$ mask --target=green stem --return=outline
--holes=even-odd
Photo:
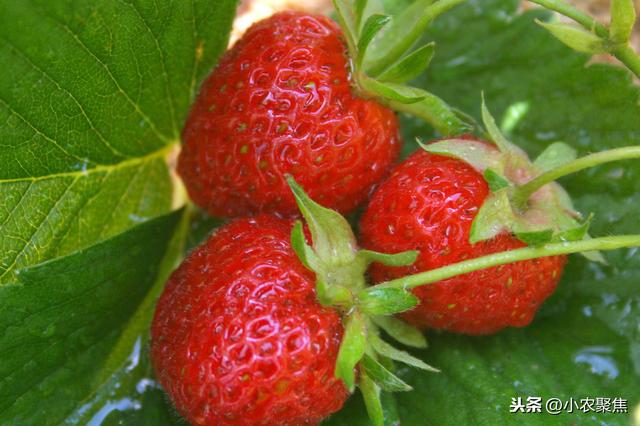
[[[569,174],[609,162],[629,159],[640,158],[640,146],[630,146],[599,152],[585,156],[547,171],[517,188],[512,196],[512,201],[515,206],[519,208],[525,208],[528,200],[531,195],[543,186]]]
[[[640,55],[634,51],[634,49],[630,45],[626,44],[610,52],[631,71],[640,79]]]
[[[612,250],[620,248],[640,246],[640,235],[625,235],[621,236],[604,237],[578,241],[548,244],[538,247],[529,247],[497,253],[461,262],[436,269],[408,276],[379,284],[378,287],[409,289],[424,285],[431,284],[455,276],[509,263],[543,257],[561,255],[580,252],[603,250]]]
[[[573,20],[581,25],[589,31],[594,31],[596,35],[605,40],[609,40],[609,31],[607,27],[600,23],[590,16],[562,0],[529,0],[529,1],[559,13]],[[621,62],[633,73],[640,79],[640,55],[634,51],[628,43],[621,46],[612,48],[610,54],[617,58]]]

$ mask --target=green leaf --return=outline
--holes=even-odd
[[[0,385],[5,396],[0,402],[0,423],[41,424],[62,423],[103,385],[120,366],[125,364],[140,333],[146,334],[154,301],[146,309],[151,311],[138,317],[138,309],[143,306],[147,291],[151,289],[155,279],[166,274],[158,271],[173,231],[180,216],[179,212],[150,221],[92,247],[52,261],[17,271],[18,281],[0,287],[0,350],[3,360],[0,366]],[[119,345],[124,340],[134,339],[126,345]]]
[[[192,211],[162,216],[185,202],[182,190],[172,182],[167,162],[175,160],[180,131],[200,83],[226,46],[236,1],[155,2],[150,0],[123,2],[113,0],[0,2],[0,85],[0,315],[11,319],[1,321],[0,424],[93,424],[109,414],[148,403],[159,405],[141,408],[152,424],[169,424],[168,419],[158,417],[171,413],[150,376],[145,344],[156,299],[168,275],[182,256]]]
[[[365,354],[363,357],[360,365],[364,370],[369,378],[375,382],[381,389],[390,392],[404,392],[412,390],[412,388],[388,370],[382,365],[369,355]]]
[[[568,163],[576,159],[577,157],[576,149],[563,142],[554,142],[545,148],[545,150],[535,159],[534,163],[540,170],[540,172],[545,172]]]
[[[153,217],[166,213],[182,201],[174,196],[165,157],[179,140],[180,130],[200,81],[225,47],[235,1],[162,2],[72,1],[43,1],[19,2],[0,0],[0,61],[5,65],[0,70],[0,256],[0,286],[15,279],[15,271],[92,245]]]
[[[366,55],[367,50],[371,41],[380,30],[392,19],[388,16],[379,14],[375,14],[368,17],[363,27],[358,41],[357,48],[358,55],[357,58],[357,66],[359,69]]]
[[[611,0],[611,7],[610,40],[615,43],[627,43],[631,36],[636,19],[636,12],[633,0]]]
[[[344,334],[337,357],[336,363],[335,376],[343,380],[348,389],[352,392],[355,385],[355,367],[364,355],[366,346],[367,330],[365,321],[362,315],[356,310],[349,315],[346,320]]]
[[[391,66],[377,78],[381,81],[402,84],[414,79],[424,72],[429,65],[435,52],[435,43],[431,42],[415,50]]]
[[[597,54],[606,52],[605,42],[600,37],[593,33],[586,30],[581,27],[574,24],[552,23],[537,21],[538,24],[548,30],[554,36],[563,43],[575,50],[579,52],[591,54]]]
[[[371,286],[359,292],[357,296],[357,306],[363,313],[373,315],[390,315],[395,314],[409,310],[417,306],[418,300],[410,291],[394,288],[380,288],[376,286]]]
[[[376,335],[372,334],[369,340],[372,347],[377,353],[387,358],[427,371],[436,373],[440,371],[417,358],[404,351],[397,349],[386,342]]]
[[[399,342],[405,345],[417,348],[427,348],[427,342],[421,331],[403,321],[392,317],[382,316],[375,316],[371,318],[375,325],[376,325],[382,329],[393,338]]]

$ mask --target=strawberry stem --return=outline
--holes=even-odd
[[[381,283],[376,287],[390,288],[412,289],[419,286],[431,284],[451,277],[491,267],[535,258],[598,250],[611,250],[628,247],[640,247],[640,235],[624,235],[622,236],[603,237],[572,242],[553,243],[537,247],[527,247],[493,254],[468,260],[432,270]]]
[[[640,158],[640,146],[629,146],[600,152],[588,155],[557,167],[543,173],[526,183],[516,188],[511,198],[515,207],[524,210],[531,195],[543,186],[556,180],[561,177],[589,168],[602,164],[614,161],[630,159]]]
[[[529,1],[559,13],[575,21],[589,31],[593,31],[598,36],[602,39],[608,41],[610,40],[610,33],[608,28],[587,14],[562,0],[529,0]],[[617,44],[612,42],[609,53],[615,57],[640,79],[640,56],[631,47],[628,43]]]

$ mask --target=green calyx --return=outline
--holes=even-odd
[[[510,233],[529,245],[537,246],[552,242],[575,241],[589,238],[587,231],[591,217],[585,220],[574,208],[569,196],[561,186],[554,182],[542,182],[536,186],[530,185],[536,178],[576,160],[576,150],[561,142],[552,143],[535,161],[531,161],[525,152],[508,140],[499,129],[485,104],[483,98],[482,109],[483,119],[488,135],[497,148],[497,153],[495,148],[482,142],[470,140],[447,140],[422,146],[426,151],[458,158],[465,161],[483,175],[489,186],[491,192],[481,207],[472,225],[469,239],[473,243],[490,239],[502,233]],[[601,256],[593,251],[585,254],[590,260],[603,261]]]
[[[311,246],[307,241],[302,222],[296,221],[291,234],[292,247],[304,265],[316,274],[316,293],[320,303],[338,310],[342,314],[345,331],[336,362],[335,375],[342,379],[349,390],[353,391],[357,385],[363,392],[371,418],[376,425],[383,425],[380,407],[380,392],[406,391],[412,389],[393,374],[393,360],[431,371],[438,371],[423,362],[383,341],[380,335],[380,329],[403,344],[417,347],[426,347],[426,340],[417,329],[389,316],[412,309],[418,304],[418,300],[409,290],[398,288],[367,287],[365,273],[372,261],[391,266],[405,266],[414,263],[419,252],[411,251],[394,254],[387,254],[358,249],[354,234],[347,220],[338,213],[322,206],[310,199],[292,177],[287,177],[288,182],[311,235]]]
[[[414,48],[428,26],[437,17],[465,0],[424,0],[417,1],[397,15],[387,15],[380,0],[333,0],[339,23],[343,30],[351,59],[352,75],[358,93],[365,97],[375,98],[392,108],[422,118],[443,135],[448,136],[468,132],[473,126],[466,116],[457,112],[438,97],[424,90],[405,84],[427,70],[435,51],[435,46],[433,42]]]

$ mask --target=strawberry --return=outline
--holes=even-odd
[[[315,424],[339,409],[357,384],[361,388],[375,425],[383,424],[380,391],[405,391],[412,389],[388,370],[393,359],[433,372],[432,367],[383,341],[379,332],[380,327],[404,344],[425,347],[424,338],[415,330],[397,320],[380,316],[409,309],[417,305],[417,299],[407,291],[395,289],[381,292],[366,287],[365,272],[372,260],[395,265],[407,265],[415,260],[416,252],[387,255],[357,248],[354,236],[346,220],[337,213],[315,203],[289,177],[298,206],[308,223],[313,245],[309,245],[302,223],[267,215],[238,219],[220,228],[206,241],[189,255],[169,279],[157,305],[151,329],[151,358],[158,380],[182,415],[194,425],[288,425]]]
[[[557,242],[568,242],[589,239],[587,232],[590,218],[584,222],[574,208],[566,191],[552,180],[561,175],[562,166],[572,164],[576,154],[574,150],[562,142],[552,144],[532,163],[526,153],[505,138],[496,125],[483,100],[482,114],[485,127],[493,143],[466,136],[435,141],[412,155],[397,167],[373,195],[361,220],[360,231],[363,245],[371,249],[387,251],[417,249],[421,253],[412,267],[396,268],[375,264],[370,271],[375,282],[387,281],[412,273],[431,270],[455,263],[496,253]],[[555,290],[566,262],[566,256],[536,257],[487,269],[476,268],[466,275],[452,274],[450,278],[428,286],[420,286],[412,290],[422,303],[415,309],[403,314],[403,318],[414,325],[474,335],[494,333],[508,326],[522,327],[530,323],[539,307]],[[599,252],[582,250],[582,254],[591,260],[604,261]]]
[[[190,113],[183,132],[184,146],[179,158],[178,169],[192,199],[214,216],[234,217],[263,212],[291,215],[297,211],[295,201],[285,181],[285,174],[292,174],[313,197],[325,205],[343,212],[349,212],[365,199],[373,185],[381,179],[398,156],[401,144],[395,113],[374,100],[361,98],[354,93],[345,44],[339,27],[327,17],[293,12],[282,12],[254,24],[222,59],[203,85]]]
[[[297,258],[290,245],[291,221],[265,216],[250,219],[240,219],[221,228],[191,254],[171,276],[156,309],[151,332],[152,337],[151,356],[159,382],[168,393],[180,413],[194,425],[288,425],[315,424],[342,406],[348,394],[345,384],[334,376],[334,367],[343,331],[338,311],[320,305],[315,296],[313,275]]]
[[[490,239],[471,244],[469,240],[472,224],[489,193],[489,186],[481,173],[462,160],[418,150],[398,166],[374,194],[361,220],[360,233],[363,245],[373,250],[394,251],[418,249],[421,253],[413,266],[397,268],[376,264],[369,270],[376,283],[498,252],[524,247],[525,243],[508,233],[502,233]],[[418,307],[401,315],[409,322],[419,326],[475,335],[493,333],[509,326],[525,326],[531,322],[538,307],[555,289],[566,261],[566,256],[554,256],[508,264],[456,276],[428,286],[418,287],[412,291],[420,300]],[[499,150],[481,141],[492,155],[497,155]]]

